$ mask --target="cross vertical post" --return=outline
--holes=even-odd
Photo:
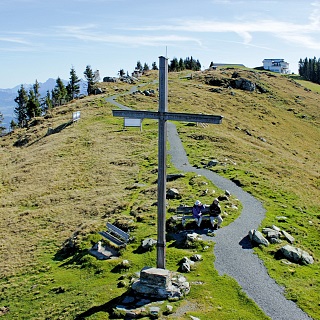
[[[167,121],[164,114],[168,111],[168,59],[162,56],[159,59],[159,105],[158,140],[158,203],[157,208],[158,212],[157,217],[157,231],[158,235],[157,240],[157,268],[165,269],[165,256],[166,250],[165,229],[166,207],[166,159],[167,125]]]
[[[161,269],[165,269],[166,241],[165,236],[166,230],[165,226],[166,218],[166,161],[167,152],[166,148],[167,138],[167,120],[175,121],[198,122],[202,123],[221,124],[224,116],[218,115],[192,114],[188,113],[180,113],[168,112],[168,59],[160,55],[159,60],[159,107],[158,112],[152,111],[128,110],[112,110],[113,116],[122,117],[127,117],[133,119],[142,119],[146,118],[158,120],[158,195],[157,218],[157,268]]]

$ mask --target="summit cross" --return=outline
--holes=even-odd
[[[120,117],[126,117],[134,119],[143,119],[145,118],[158,120],[158,191],[157,214],[157,268],[165,269],[166,247],[165,231],[166,208],[166,160],[167,152],[166,148],[167,136],[167,120],[193,122],[217,124],[221,124],[223,116],[198,114],[176,113],[168,112],[168,58],[161,56],[159,58],[159,112],[132,110],[112,110],[113,116]]]

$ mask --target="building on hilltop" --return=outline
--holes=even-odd
[[[263,62],[263,67],[266,71],[267,70],[279,73],[286,74],[290,73],[289,67],[289,63],[285,62],[284,59],[264,59]]]

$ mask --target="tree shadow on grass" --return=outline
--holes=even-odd
[[[29,147],[35,144],[40,141],[44,138],[52,134],[58,133],[60,132],[67,127],[74,123],[72,120],[69,121],[60,125],[55,128],[48,128],[48,132],[43,136],[38,138],[31,142],[30,142],[28,137],[26,135],[21,137],[16,141],[15,141],[13,145],[16,147],[20,147],[25,146]]]

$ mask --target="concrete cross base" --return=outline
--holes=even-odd
[[[143,268],[140,273],[140,279],[132,284],[132,288],[137,294],[154,299],[161,299],[178,300],[182,298],[190,292],[190,286],[185,277],[175,272],[170,271],[166,269],[154,268]]]

